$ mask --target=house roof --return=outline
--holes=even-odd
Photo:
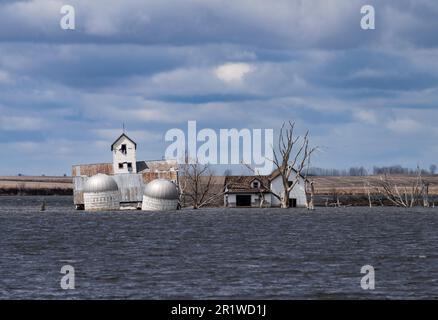
[[[251,193],[270,192],[270,185],[271,181],[281,175],[279,169],[275,169],[270,175],[264,176],[227,176],[225,179],[225,185],[229,192],[236,193]],[[261,188],[252,188],[251,183],[255,180],[259,180],[261,184]],[[300,177],[306,181],[305,177],[300,174]],[[297,173],[297,171],[293,168],[293,172]]]
[[[111,146],[111,151],[113,151],[114,145],[123,137],[124,137],[133,143],[135,147],[135,149],[137,149],[137,145],[136,142],[135,142],[124,133],[122,133],[114,142]]]
[[[148,161],[136,161],[137,173],[148,173],[171,172],[176,172],[177,168],[177,162],[172,160],[165,161],[161,160],[152,160]],[[95,175],[99,173],[103,173],[109,175],[113,175],[113,163],[99,163],[93,164],[72,165],[72,176],[78,176],[82,175],[91,176]],[[174,171],[171,170],[174,169]]]
[[[274,180],[275,179],[280,175],[280,171],[278,167],[277,169],[276,169],[268,176],[270,181]],[[300,175],[299,175],[302,179],[307,180],[301,173]],[[296,173],[297,173],[297,170],[293,169],[291,170]]]
[[[137,167],[137,171],[140,172],[151,172],[168,171],[172,169],[174,170],[178,170],[178,165],[177,161],[173,160],[152,160],[148,161],[137,161],[136,165]]]
[[[236,193],[251,193],[270,192],[270,187],[269,189],[270,182],[268,176],[227,176],[225,179],[225,184],[229,192]],[[260,188],[253,188],[251,185],[254,180],[258,180],[261,184]]]

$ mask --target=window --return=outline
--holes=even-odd
[[[121,147],[121,151],[123,154],[127,154],[127,148],[126,144],[122,144]]]
[[[128,169],[132,169],[132,163],[130,162],[128,163],[127,164]]]
[[[254,180],[252,183],[252,188],[258,188],[256,189],[260,188],[260,182],[258,180]]]
[[[119,163],[118,165],[119,169],[123,169],[123,163]]]

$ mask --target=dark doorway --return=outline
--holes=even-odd
[[[236,195],[236,206],[239,207],[250,207],[251,205],[251,195]]]
[[[289,207],[297,207],[297,199],[295,198],[291,198],[293,199],[289,199]]]

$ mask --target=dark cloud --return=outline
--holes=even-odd
[[[20,159],[34,159],[31,169],[37,174],[49,166],[54,174],[68,172],[71,163],[107,161],[111,134],[125,123],[144,147],[140,157],[160,159],[166,145],[161,138],[167,129],[186,126],[186,120],[197,120],[200,127],[223,128],[277,128],[284,119],[296,120],[301,131],[311,129],[314,143],[325,147],[314,163],[326,167],[401,163],[409,166],[435,161],[438,151],[434,120],[438,115],[438,52],[436,35],[438,3],[432,0],[366,1],[376,7],[377,31],[360,30],[360,8],[365,1],[354,0],[327,1],[323,0],[295,1],[284,0],[192,1],[93,1],[71,0],[77,12],[76,31],[62,31],[59,26],[61,1],[56,0],[0,1],[0,149],[13,156],[0,159],[3,168],[12,168],[0,174],[14,173],[14,166],[21,165]],[[218,67],[228,67],[228,76],[219,76]],[[10,158],[16,159],[13,167]]]

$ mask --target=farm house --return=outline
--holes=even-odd
[[[225,187],[224,203],[226,207],[279,207],[281,203],[279,199],[274,194],[280,195],[283,187],[280,175],[277,169],[270,176],[226,176]],[[299,181],[289,195],[289,207],[306,207],[307,202],[305,177],[299,176]],[[291,184],[296,176],[292,174],[289,180]]]

